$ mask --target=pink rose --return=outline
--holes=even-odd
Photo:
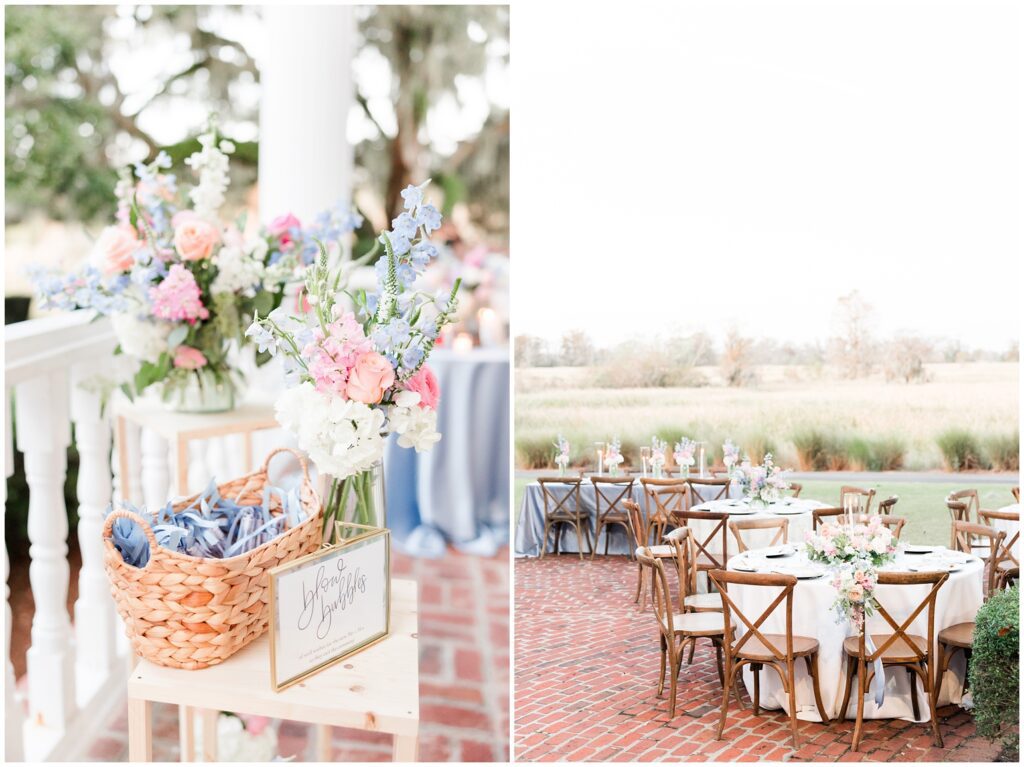
[[[436,410],[440,399],[440,389],[438,381],[434,373],[427,365],[423,365],[416,373],[405,382],[404,389],[420,394],[420,407]]]
[[[254,736],[259,736],[271,722],[270,717],[256,715],[244,714],[238,714],[244,723],[245,731]]]
[[[177,348],[173,362],[175,367],[194,370],[202,367],[207,364],[207,360],[201,351],[192,347],[182,345]]]
[[[139,239],[134,228],[127,224],[121,224],[114,226],[109,226],[104,229],[96,242],[91,258],[92,264],[107,276],[129,271],[134,264],[134,253],[144,244]]]
[[[215,246],[220,240],[220,232],[216,226],[196,216],[190,216],[182,219],[175,225],[174,240],[174,245],[183,260],[190,261],[197,261],[209,258],[212,254]]]
[[[385,391],[392,386],[395,380],[394,370],[389,362],[381,355],[375,352],[368,352],[360,355],[351,371],[347,384],[347,395],[350,399],[367,404],[375,404],[380,402]]]
[[[292,238],[290,234],[290,229],[302,227],[300,221],[291,213],[273,218],[268,227],[268,231],[271,236],[279,236],[281,245],[287,245],[292,242]]]

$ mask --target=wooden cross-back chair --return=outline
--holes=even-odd
[[[561,533],[566,525],[575,529],[577,537],[579,557],[583,559],[583,540],[586,539],[589,549],[594,549],[591,541],[589,520],[585,516],[581,500],[581,487],[582,479],[569,477],[542,477],[537,480],[542,492],[545,519],[543,540],[540,557],[542,560],[546,552],[549,533],[553,529],[555,534],[554,553],[559,554]],[[553,492],[552,487],[569,488],[560,498]]]
[[[847,496],[852,496],[857,498],[858,506],[857,513],[869,514],[872,501],[876,493],[875,489],[871,488],[869,489],[852,486],[842,486],[840,489],[840,502],[839,506],[845,508],[845,500]]]
[[[731,478],[708,477],[692,478],[683,479],[689,486],[691,492],[692,504],[696,505],[710,501],[728,498],[729,489],[731,485]],[[702,494],[702,489],[707,495]]]
[[[998,558],[1006,536],[1005,532],[988,526],[965,522],[953,522],[953,550],[978,556],[984,561],[984,598],[987,599],[997,588],[999,577]]]
[[[812,530],[816,532],[821,524],[834,521],[831,517],[837,517],[841,516],[845,513],[843,508],[837,507],[827,507],[812,510]]]
[[[789,520],[784,518],[769,518],[765,519],[740,519],[728,522],[728,526],[736,541],[738,552],[743,553],[750,548],[743,539],[742,532],[752,530],[766,530],[775,529],[776,533],[768,546],[775,546],[780,543],[784,544],[788,543],[788,536]]]
[[[947,508],[949,512],[951,521],[950,536],[950,549],[956,549],[955,532],[955,526],[958,522],[967,523],[971,522],[970,517],[969,506],[968,502],[953,500],[947,497],[946,502]]]
[[[595,490],[595,501],[596,511],[594,545],[590,558],[595,555],[602,530],[605,530],[605,555],[608,554],[610,527],[615,526],[625,527],[629,540],[634,540],[628,513],[622,503],[630,499],[634,480],[628,477],[591,476],[590,480]],[[634,555],[630,550],[627,555],[632,559]],[[603,488],[610,488],[607,496]],[[602,505],[608,507],[602,512]]]
[[[694,552],[693,529],[681,525],[664,536],[664,540],[676,549],[676,561],[678,570],[679,582],[677,606],[681,612],[721,612],[722,606],[720,595],[714,592],[704,593],[697,593],[697,558]],[[689,661],[692,662],[692,653]]]
[[[948,577],[947,572],[928,572],[912,573],[878,572],[878,584],[910,587],[931,586],[927,594],[905,620],[897,622],[879,597],[879,590],[875,591],[876,614],[892,628],[892,633],[870,635],[875,650],[867,650],[866,634],[869,621],[865,620],[857,635],[845,638],[844,645],[847,663],[846,685],[840,715],[845,717],[851,694],[854,675],[858,680],[856,724],[853,735],[852,750],[858,751],[863,731],[864,699],[874,675],[873,664],[878,659],[884,666],[899,666],[906,669],[911,678],[911,701],[915,720],[920,718],[915,676],[920,680],[929,706],[934,744],[939,748],[943,746],[936,713],[937,698],[934,691],[939,685],[933,685],[932,672],[935,668],[932,662],[933,647],[935,647],[935,603],[939,590]],[[911,625],[923,611],[927,611],[926,616],[928,634],[926,638],[909,633]]]
[[[675,546],[668,544],[649,546],[648,542],[649,534],[649,525],[642,510],[638,504],[631,500],[627,500],[622,502],[629,516],[631,529],[634,539],[635,550],[634,556],[638,555],[641,549],[646,548],[651,555],[660,558],[672,558],[676,556],[677,550]],[[638,572],[637,593],[634,601],[640,603],[642,610],[646,609],[646,584],[643,575],[643,567],[638,564]]]
[[[733,637],[725,642],[725,691],[733,684],[745,664],[750,666],[754,678],[753,713],[759,715],[760,672],[765,665],[773,668],[778,674],[789,700],[788,710],[794,748],[799,748],[795,676],[795,663],[798,658],[803,658],[812,683],[817,708],[823,723],[827,724],[829,719],[821,698],[818,671],[818,640],[794,635],[792,624],[793,592],[797,582],[796,577],[789,575],[758,573],[744,573],[715,569],[709,574],[721,594],[725,624],[736,627]],[[729,585],[763,588],[780,588],[780,592],[757,617],[751,620],[729,595]],[[762,626],[784,602],[785,613],[785,634],[765,633]],[[727,692],[723,696],[717,738],[722,739],[728,711],[729,697]],[[770,598],[766,596],[758,600],[758,604],[764,604]]]
[[[722,612],[690,612],[678,613],[673,610],[671,597],[662,559],[653,556],[645,547],[637,556],[640,566],[650,572],[652,599],[655,615],[658,620],[661,658],[657,697],[663,694],[667,665],[670,679],[669,719],[675,716],[678,677],[684,648],[688,645],[695,645],[698,638],[706,638],[710,640],[716,651],[719,678],[724,686],[725,677],[722,662],[722,647],[726,625]],[[738,701],[740,692],[733,688]]]
[[[998,520],[1008,522],[1011,529],[1010,533],[1005,533],[1005,538],[995,553],[995,557],[989,564],[996,569],[998,574],[996,587],[1002,588],[1002,584],[1005,579],[1001,574],[1010,569],[1019,568],[1019,561],[1016,551],[1019,541],[1019,513],[1006,511],[981,509],[978,514],[983,524],[995,530],[994,520]]]
[[[967,516],[960,521],[979,523],[980,521],[978,514],[980,509],[980,500],[976,489],[966,489],[949,493],[946,498],[947,506],[951,502],[959,502],[967,505]]]
[[[644,491],[645,509],[647,513],[648,529],[655,543],[661,540],[667,528],[673,525],[670,512],[689,509],[690,503],[690,493],[689,486],[677,479],[640,478],[640,482]]]
[[[802,491],[802,484],[794,482],[790,482],[788,488],[791,494],[791,498],[799,498]]]
[[[713,523],[711,531],[707,536],[698,535],[695,530],[692,535],[697,572],[704,572],[714,569],[724,569],[728,560],[728,531],[727,527],[729,515],[725,513],[698,511],[689,510],[672,513],[673,519],[678,525],[692,528],[691,522],[706,522]],[[715,549],[716,538],[720,545]]]
[[[893,495],[879,502],[878,511],[879,514],[884,516],[891,515],[893,509],[899,499],[899,496]]]

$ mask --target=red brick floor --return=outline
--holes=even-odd
[[[667,696],[656,697],[659,662],[656,628],[650,608],[642,614],[633,602],[637,566],[621,557],[599,557],[581,562],[575,555],[516,561],[515,570],[515,757],[517,761],[824,761],[993,761],[999,748],[976,735],[971,715],[954,707],[939,710],[945,749],[933,748],[929,730],[924,726],[900,720],[867,721],[860,753],[850,752],[853,722],[800,723],[801,749],[793,752],[787,720],[781,712],[769,711],[754,717],[748,699],[745,712],[730,708],[723,741],[715,740],[721,695],[711,644],[700,641],[692,666],[682,666],[676,716],[669,722]]]
[[[441,560],[416,559],[393,553],[393,573],[396,577],[413,578],[419,582],[420,614],[420,761],[508,761],[509,609],[508,549],[503,549],[496,557],[488,559],[460,554],[452,550]],[[391,761],[391,736],[334,728],[334,761]],[[101,732],[87,750],[90,761],[127,761],[127,715],[126,708]],[[156,761],[179,760],[177,707],[154,704],[154,757]],[[313,736],[307,724],[282,720],[279,731],[279,753],[303,761],[313,758]]]

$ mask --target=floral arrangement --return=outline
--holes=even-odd
[[[764,457],[764,462],[760,465],[752,465],[748,457],[734,470],[732,477],[734,481],[738,483],[745,497],[752,501],[767,504],[780,500],[782,492],[790,486],[784,476],[788,470],[782,470],[774,464],[772,453],[767,453]]]
[[[329,270],[325,252],[306,272],[305,297],[311,311],[292,315],[280,307],[263,317],[257,312],[246,333],[262,352],[283,357],[286,388],[275,404],[278,422],[297,436],[298,443],[320,470],[334,479],[325,504],[325,526],[334,521],[373,524],[376,520],[373,495],[374,470],[382,458],[387,437],[397,433],[399,446],[427,451],[441,438],[436,429],[440,391],[436,377],[425,363],[442,329],[449,323],[457,308],[458,280],[448,294],[429,295],[412,287],[437,251],[428,237],[441,226],[441,213],[423,201],[423,187],[409,186],[402,193],[405,209],[392,223],[392,230],[382,232],[373,249],[358,261],[370,261],[383,245],[384,254],[376,261],[377,291],[347,290],[341,272]],[[354,504],[349,517],[349,498]]]
[[[881,516],[873,515],[866,523],[854,523],[851,517],[844,517],[844,522],[823,524],[817,532],[808,532],[806,536],[806,552],[809,559],[834,568],[833,585],[838,592],[834,605],[840,620],[849,619],[859,630],[865,617],[872,614],[874,604],[872,594],[877,581],[877,569],[892,561],[897,550],[890,530],[882,522]]]
[[[554,443],[557,450],[555,457],[555,464],[559,467],[560,471],[564,473],[570,461],[570,443],[561,435],[559,435],[556,443]]]
[[[875,569],[862,563],[850,562],[835,569],[832,580],[832,586],[836,589],[837,595],[833,607],[837,611],[838,621],[849,620],[859,631],[863,625],[866,618],[872,615],[877,605],[873,595],[877,582],[877,573]]]
[[[842,565],[857,562],[866,562],[875,567],[880,567],[892,561],[897,550],[891,531],[883,524],[880,516],[874,515],[865,523],[852,523],[848,520],[841,523],[828,523],[821,526],[817,532],[808,532],[806,539],[806,551],[809,559],[832,566]]]
[[[604,456],[604,460],[611,473],[616,473],[619,466],[623,463],[624,459],[621,453],[621,443],[618,438],[614,438],[607,445]]]
[[[673,455],[674,459],[679,466],[684,468],[688,472],[695,462],[694,455],[697,446],[697,442],[682,436],[680,441],[675,444]]]
[[[661,478],[663,469],[666,462],[667,446],[667,442],[658,438],[657,436],[652,436],[651,445],[651,464],[655,478]]]
[[[731,472],[733,467],[739,462],[739,447],[733,443],[731,439],[727,439],[723,445],[723,462],[728,472]]]
[[[87,267],[68,275],[36,268],[30,272],[45,307],[68,310],[89,309],[110,317],[120,346],[115,351],[133,360],[134,378],[122,387],[130,397],[161,381],[165,399],[192,387],[225,389],[232,394],[237,383],[227,359],[230,342],[244,343],[242,319],[258,311],[265,315],[280,306],[287,284],[300,279],[317,252],[317,241],[336,241],[359,226],[362,220],[347,204],[323,213],[306,229],[293,215],[280,216],[256,236],[245,236],[245,217],[227,224],[219,215],[229,184],[229,157],[235,145],[219,137],[214,123],[199,139],[200,149],[185,160],[198,180],[185,194],[179,188],[170,157],[161,151],[153,162],[122,170],[115,192],[117,200],[116,223],[105,228],[97,239]]]

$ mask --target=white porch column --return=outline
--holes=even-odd
[[[260,219],[264,222],[291,211],[304,223],[318,212],[351,197],[353,153],[347,139],[348,114],[353,103],[351,64],[355,51],[355,32],[353,10],[350,6],[304,6],[282,5],[263,7],[265,29],[270,38],[261,65],[261,90],[259,160]]]

